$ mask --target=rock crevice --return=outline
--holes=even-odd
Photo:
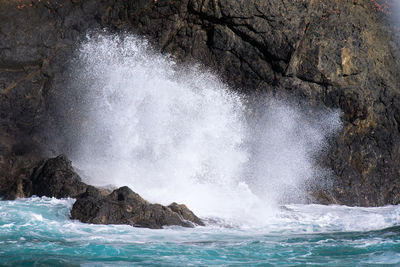
[[[317,0],[259,0],[219,1],[185,0],[180,1],[158,0],[123,1],[119,0],[53,1],[49,4],[36,0],[7,1],[0,0],[0,48],[0,79],[0,195],[16,189],[15,181],[22,180],[41,159],[62,153],[69,154],[73,135],[69,129],[80,123],[67,104],[60,104],[68,93],[66,68],[76,46],[88,32],[104,29],[118,33],[131,33],[144,36],[160,51],[171,54],[181,62],[200,62],[214,70],[231,86],[244,94],[255,101],[270,93],[308,103],[317,108],[343,110],[343,130],[337,138],[331,141],[331,152],[320,161],[322,165],[331,169],[334,174],[334,186],[318,194],[317,201],[331,200],[339,204],[371,206],[400,203],[400,134],[399,130],[400,80],[399,32],[389,12],[382,12],[369,0]],[[14,148],[22,146],[30,147],[24,150]],[[393,6],[397,1],[387,1]]]

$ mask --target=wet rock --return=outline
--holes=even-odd
[[[86,223],[105,224],[128,224],[136,227],[161,228],[164,226],[177,225],[185,227],[192,227],[205,224],[184,205],[179,205],[173,202],[169,207],[158,204],[151,204],[127,187],[122,187],[112,191],[108,189],[94,187],[83,182],[78,174],[74,170],[71,162],[64,154],[60,156],[42,161],[28,178],[20,178],[12,184],[4,195],[4,199],[11,199],[29,197],[35,195],[40,197],[45,196],[59,198],[78,198],[71,211],[71,218],[79,220]]]
[[[167,207],[171,209],[171,210],[181,216],[181,218],[182,218],[187,221],[193,222],[198,225],[204,225],[204,223],[190,210],[183,204],[178,204],[174,202]]]
[[[115,32],[135,33],[146,36],[160,51],[173,54],[181,62],[199,61],[216,71],[234,88],[238,88],[251,99],[263,98],[265,92],[296,99],[316,107],[343,110],[344,129],[331,143],[332,149],[326,157],[320,159],[322,165],[331,169],[334,176],[333,186],[328,189],[329,195],[315,193],[316,199],[324,203],[334,200],[339,204],[372,206],[400,203],[400,119],[399,30],[392,26],[391,8],[382,13],[371,0],[318,1],[310,0],[267,0],[211,1],[193,0],[171,1],[167,0],[115,1],[99,0],[51,2],[41,1],[0,1],[0,119],[0,195],[19,190],[14,185],[18,180],[22,182],[41,157],[50,153],[68,153],[74,138],[73,130],[82,125],[81,117],[67,99],[80,99],[67,87],[69,78],[66,68],[76,45],[89,32],[102,28]],[[25,149],[33,143],[39,145],[40,150],[35,156]],[[23,139],[22,146],[15,145]],[[385,1],[391,4],[397,1]]]
[[[25,185],[23,187],[24,196],[27,197],[34,195],[41,197],[42,196],[61,198],[65,198],[69,197],[74,198],[86,191],[88,185],[82,182],[80,177],[73,169],[71,161],[64,155],[61,155],[57,157],[43,161],[39,166],[38,165],[35,169],[29,180],[25,181]]]
[[[176,225],[186,227],[192,227],[196,225],[204,225],[202,221],[183,205],[171,204],[172,208],[157,204],[151,204],[127,187],[122,187],[113,191],[112,193],[106,196],[100,193],[98,189],[93,187],[88,187],[85,193],[78,197],[77,201],[75,202],[71,211],[71,218],[79,220],[86,223],[103,224],[125,224],[137,227],[143,227],[157,229],[167,226]]]
[[[4,200],[13,200],[17,198],[22,198],[27,197],[23,189],[30,185],[30,180],[29,178],[33,170],[41,160],[35,157],[21,157],[10,155],[8,155],[3,158],[10,164],[1,168],[0,167],[0,172],[6,170],[8,175],[1,177],[0,182],[0,197]]]

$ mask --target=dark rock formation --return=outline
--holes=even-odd
[[[343,111],[344,128],[337,139],[332,140],[332,151],[321,162],[333,170],[335,178],[333,187],[315,193],[316,198],[324,202],[354,205],[373,205],[396,204],[400,202],[400,97],[399,52],[396,34],[390,24],[390,16],[375,7],[374,0],[236,0],[184,0],[180,1],[160,0],[144,0],[26,1],[12,1],[0,0],[0,169],[0,192],[18,191],[15,181],[20,181],[44,155],[67,152],[72,145],[73,135],[69,130],[81,122],[68,103],[61,105],[59,100],[71,96],[66,84],[68,77],[65,73],[67,63],[76,43],[90,30],[106,28],[112,31],[125,31],[146,35],[161,51],[171,53],[182,61],[198,60],[219,72],[231,86],[249,95],[249,100],[264,97],[264,92],[296,98],[311,105],[329,109],[338,108]]]
[[[31,177],[24,189],[25,196],[31,196],[31,195],[52,197],[59,198],[64,198],[69,197],[74,198],[86,191],[88,185],[82,182],[80,178],[73,169],[71,161],[64,155],[59,156],[45,161],[37,167],[35,169]]]
[[[157,229],[163,226],[177,225],[185,227],[193,227],[195,224],[200,225],[204,225],[201,220],[197,217],[188,209],[183,205],[178,205],[175,203],[167,207],[159,204],[151,204],[146,201],[137,194],[127,187],[122,187],[113,191],[112,193],[106,196],[100,194],[98,190],[93,187],[89,187],[85,193],[80,196],[74,204],[71,213],[71,218],[80,220],[81,222],[99,224],[127,224],[136,227],[143,227]]]
[[[174,202],[168,206],[169,209],[178,214],[180,218],[182,218],[187,221],[192,222],[198,225],[202,225],[203,226],[204,224],[195,214],[184,205],[182,204],[178,204]]]
[[[12,188],[5,195],[5,199],[14,199],[18,197],[30,197],[34,195],[61,198],[65,198],[69,197],[77,199],[71,211],[71,218],[80,220],[81,222],[100,224],[128,224],[136,227],[159,228],[163,226],[176,225],[187,227],[191,227],[204,224],[197,216],[184,205],[180,205],[173,203],[168,207],[157,204],[151,204],[146,201],[127,187],[122,187],[111,192],[85,184],[74,170],[70,161],[64,154],[57,157],[46,160],[40,163],[34,170],[30,178],[17,180],[10,188]]]
[[[18,180],[14,182],[9,191],[5,195],[5,199],[14,199],[18,197],[30,197],[34,195],[41,197],[42,196],[61,198],[65,198],[69,197],[74,198],[83,193],[86,192],[88,185],[82,182],[80,177],[73,169],[71,161],[64,155],[57,156],[59,157],[41,161],[34,169],[32,174]]]

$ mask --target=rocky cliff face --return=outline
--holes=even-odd
[[[215,70],[234,88],[248,94],[250,103],[267,92],[308,102],[311,106],[343,110],[344,128],[339,137],[332,141],[332,152],[321,162],[333,170],[335,177],[334,185],[329,190],[314,192],[316,199],[322,202],[355,205],[374,205],[395,204],[400,202],[400,90],[399,55],[394,28],[390,24],[391,16],[374,1],[368,0],[183,0],[179,1],[149,0],[122,1],[118,0],[98,1],[93,0],[13,1],[0,0],[0,145],[0,191],[6,192],[16,180],[29,174],[41,157],[56,153],[68,152],[70,134],[64,122],[73,123],[73,119],[63,120],[65,116],[74,117],[68,106],[60,106],[58,100],[68,93],[66,69],[69,58],[78,41],[89,31],[105,28],[111,31],[125,31],[144,35],[161,51],[170,53],[182,62],[199,61]]]

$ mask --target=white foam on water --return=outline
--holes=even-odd
[[[7,210],[10,216],[0,218],[0,236],[9,234],[8,227],[15,234],[19,233],[21,237],[33,236],[37,237],[58,236],[73,242],[84,242],[95,241],[111,243],[153,243],[169,241],[182,242],[197,240],[207,240],[212,237],[231,238],[251,236],[278,235],[307,234],[345,232],[363,232],[383,229],[400,225],[400,206],[389,206],[374,208],[368,208],[339,206],[307,205],[299,204],[286,206],[270,218],[269,223],[259,227],[250,227],[245,226],[235,227],[225,227],[220,224],[215,224],[204,227],[191,228],[169,227],[159,230],[136,228],[126,225],[99,225],[87,224],[69,220],[69,212],[74,202],[72,199],[62,199],[55,203],[49,198],[33,198],[16,200],[14,205],[10,205],[11,201],[0,202],[1,206]],[[372,245],[379,241],[379,235],[372,240],[369,236],[367,241],[358,241],[352,245],[360,247]],[[62,214],[57,214],[55,210],[62,210]],[[35,209],[35,213],[30,212]]]
[[[43,218],[41,214],[39,214],[31,213],[31,216],[33,220],[42,221],[43,221]]]
[[[300,229],[307,225],[309,226],[309,232],[340,232],[367,231],[383,229],[394,226],[400,225],[400,206],[370,207],[353,207],[334,205],[329,206],[312,204],[313,205],[286,205],[285,207],[279,215],[281,218],[282,222],[296,222],[300,223],[295,228],[301,231]]]
[[[340,129],[340,121],[338,112],[319,112],[319,116],[312,116],[299,108],[274,99],[261,99],[261,108],[253,114],[248,114],[242,97],[231,90],[214,75],[199,66],[182,67],[169,57],[153,51],[146,41],[131,35],[120,36],[101,34],[82,43],[73,64],[72,87],[79,92],[80,99],[74,107],[80,115],[80,126],[75,129],[75,148],[71,157],[76,166],[82,171],[87,182],[98,185],[128,186],[148,200],[165,204],[175,201],[186,205],[201,217],[218,218],[239,224],[264,225],[278,209],[278,203],[290,193],[304,196],[305,192],[299,187],[326,173],[315,164],[315,159],[326,147],[326,138]]]

